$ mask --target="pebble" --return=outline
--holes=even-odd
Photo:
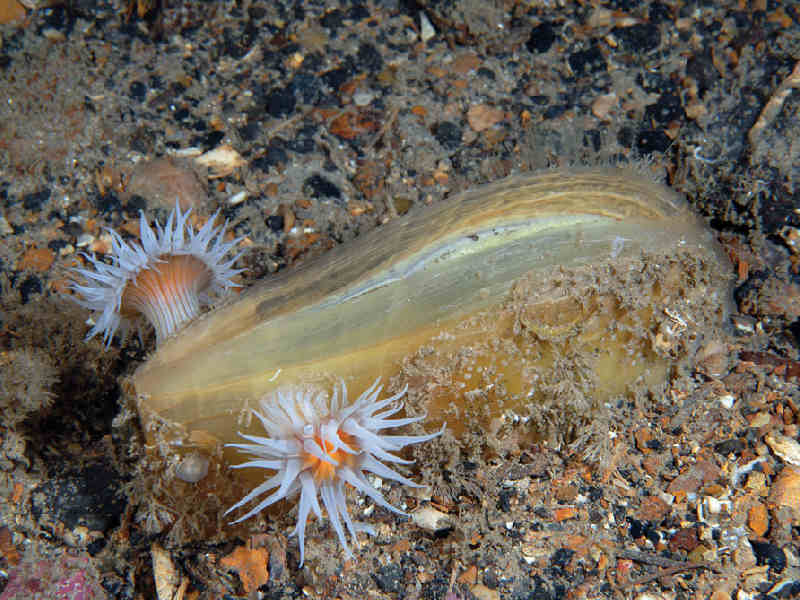
[[[427,42],[435,36],[436,32],[434,27],[424,12],[421,11],[419,14],[420,18],[420,38],[423,42]]]
[[[769,497],[769,504],[777,506],[786,506],[792,509],[800,519],[800,468],[787,465],[782,469],[772,485]]]
[[[765,437],[765,441],[776,455],[786,462],[796,466],[800,466],[800,443],[793,439],[780,433],[771,430]]]
[[[183,458],[176,468],[175,473],[177,478],[189,483],[197,483],[207,476],[209,468],[209,457],[198,452],[194,452]]]
[[[429,505],[425,505],[416,510],[411,513],[412,522],[419,527],[428,531],[436,533],[445,531],[454,527],[452,519],[449,515],[438,510]]]
[[[478,600],[499,600],[500,596],[497,590],[493,590],[489,588],[482,584],[477,584],[470,587],[470,593]]]
[[[177,600],[176,595],[180,582],[180,576],[172,561],[168,552],[155,542],[151,547],[151,553],[153,568],[153,572],[158,600]]]

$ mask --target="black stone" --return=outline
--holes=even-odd
[[[556,39],[556,34],[552,24],[545,22],[533,28],[529,37],[526,43],[526,47],[530,52],[543,53],[549,50]]]
[[[646,448],[659,452],[663,450],[663,445],[661,441],[657,439],[651,439],[646,442]]]
[[[22,281],[18,288],[21,298],[22,304],[27,304],[31,296],[35,294],[41,294],[43,289],[41,281],[38,277],[31,275]]]
[[[173,112],[173,118],[177,121],[182,121],[186,119],[190,114],[188,109],[184,107],[178,109]]]
[[[685,113],[680,98],[677,94],[668,93],[660,96],[656,103],[646,106],[645,111],[645,117],[648,121],[652,120],[657,123],[664,124],[683,118]]]
[[[47,247],[55,253],[58,253],[60,250],[68,245],[68,241],[61,239],[53,239],[48,242]]]
[[[320,24],[324,27],[335,30],[343,26],[344,15],[341,10],[335,9],[326,13],[320,20]]]
[[[22,197],[22,203],[24,208],[28,210],[40,210],[45,202],[49,200],[52,192],[48,189],[43,189],[38,191],[27,194]]]
[[[95,197],[94,204],[99,213],[106,214],[121,208],[121,203],[118,197],[112,192],[108,192],[101,196],[99,195]]]
[[[568,58],[568,62],[572,70],[576,75],[580,76],[586,73],[593,73],[606,70],[606,61],[604,56],[598,45],[595,44],[589,48],[572,53]]]
[[[445,149],[454,150],[461,146],[462,130],[457,124],[449,121],[444,121],[435,125],[434,134],[437,140]]]
[[[639,133],[636,138],[636,144],[637,148],[641,153],[645,154],[653,152],[664,152],[671,145],[671,140],[663,131],[657,130],[646,130]]]
[[[374,45],[367,43],[362,43],[359,48],[357,54],[357,63],[359,67],[373,73],[380,72],[383,68],[383,59],[380,53]]]
[[[315,174],[305,180],[304,187],[310,196],[316,198],[341,198],[341,193],[338,187],[334,184],[320,175],[319,174]]]
[[[83,228],[78,223],[74,222],[68,222],[59,228],[65,235],[74,238],[76,238],[83,233]]]
[[[95,556],[103,550],[107,544],[107,540],[104,538],[99,538],[88,544],[86,548],[88,553],[92,556]]]
[[[130,218],[138,217],[141,211],[145,210],[147,206],[147,202],[145,198],[138,194],[134,194],[130,196],[125,204],[124,211],[126,215]]]
[[[565,113],[568,108],[565,104],[559,104],[548,107],[544,112],[543,116],[547,119],[554,119],[560,116]]]
[[[572,550],[565,548],[560,548],[550,557],[550,565],[555,568],[563,569],[567,566],[575,552]]]
[[[659,47],[661,40],[661,34],[658,26],[652,23],[643,23],[625,27],[614,28],[612,32],[625,50],[629,52],[636,53],[648,52]]]
[[[314,138],[317,131],[317,127],[313,125],[307,125],[299,129],[294,139],[290,140],[288,144],[289,149],[295,152],[302,154],[310,153],[315,149],[316,145]]]
[[[776,545],[766,542],[755,540],[749,540],[757,560],[757,564],[762,565],[768,565],[773,571],[781,572],[786,568],[786,557],[783,551]]]
[[[61,522],[67,529],[71,530],[78,526],[85,526],[91,531],[107,531],[119,524],[121,515],[127,503],[118,493],[121,485],[119,474],[109,466],[104,464],[94,464],[66,475],[49,479],[35,489],[32,495],[32,514],[41,524]]]
[[[649,21],[656,24],[663,22],[671,22],[673,18],[672,9],[668,6],[658,1],[651,3],[648,11]]]
[[[275,233],[279,233],[283,231],[285,221],[283,216],[279,215],[270,215],[266,220],[267,226]]]
[[[714,451],[724,456],[727,456],[731,454],[739,454],[746,448],[746,444],[743,440],[737,439],[729,439],[715,444]]]
[[[311,73],[301,72],[294,77],[290,85],[295,95],[303,104],[317,104],[319,99],[323,96],[322,85],[322,80],[318,77]]]
[[[238,132],[243,141],[252,141],[257,138],[259,134],[262,130],[262,126],[260,123],[251,121],[239,129]]]
[[[251,164],[255,167],[267,172],[270,167],[285,164],[289,161],[288,155],[285,149],[285,142],[278,137],[268,146],[263,154],[253,160]]]
[[[197,145],[202,146],[208,148],[214,148],[220,144],[225,137],[225,131],[212,131],[206,135],[198,138],[194,138],[194,141],[192,145]]]
[[[135,81],[130,84],[129,93],[131,97],[135,100],[142,103],[145,99],[147,91],[145,84],[139,81]]]
[[[399,594],[404,591],[404,572],[402,567],[398,564],[394,563],[390,563],[379,568],[372,576],[379,589],[384,593]]]
[[[326,72],[322,76],[322,80],[330,87],[335,90],[336,90],[351,77],[352,71],[348,68],[340,67]]]
[[[705,50],[690,57],[687,62],[686,69],[687,76],[693,78],[697,85],[700,97],[704,97],[703,96],[719,77],[719,73],[713,63],[713,59],[709,50]]]
[[[510,512],[511,508],[511,504],[510,503],[511,499],[515,497],[515,491],[512,489],[501,489],[498,495],[497,508],[503,512],[506,513]]]
[[[265,111],[273,117],[281,117],[289,115],[295,111],[296,103],[296,99],[294,94],[291,89],[285,88],[274,90],[264,98]]]

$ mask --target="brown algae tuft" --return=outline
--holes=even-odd
[[[259,435],[247,412],[277,386],[316,385],[330,390],[340,378],[353,390],[364,390],[380,377],[391,394],[408,385],[406,409],[409,416],[429,414],[414,432],[433,431],[446,420],[449,445],[477,444],[492,451],[505,430],[514,429],[517,443],[543,442],[559,444],[580,438],[606,402],[635,388],[657,392],[664,386],[671,366],[693,354],[703,337],[723,325],[729,306],[731,269],[712,236],[676,193],[632,171],[609,168],[555,170],[515,177],[459,194],[437,205],[396,220],[295,269],[285,271],[192,323],[176,337],[165,341],[129,381],[129,394],[137,403],[148,440],[160,449],[154,456],[205,451],[217,462],[197,492],[215,498],[206,511],[233,504],[263,475],[227,470],[241,459],[222,445],[237,441],[238,432]],[[225,522],[215,515],[201,534],[210,538],[224,530]],[[436,477],[423,462],[420,484]]]

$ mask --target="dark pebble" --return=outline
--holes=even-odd
[[[588,73],[593,73],[606,70],[606,61],[600,49],[597,45],[593,45],[592,47],[572,53],[568,58],[568,62],[573,72],[578,76]]]
[[[133,194],[126,201],[124,209],[126,215],[130,218],[135,218],[139,216],[140,212],[145,210],[147,207],[147,200],[139,194]]]
[[[568,108],[567,105],[559,104],[548,107],[544,112],[545,119],[554,119],[560,116],[566,112]]]
[[[404,572],[402,567],[394,562],[383,566],[375,573],[372,576],[379,589],[385,593],[398,594],[404,591]]]
[[[107,544],[107,540],[104,538],[99,538],[87,545],[87,551],[91,556],[95,556],[103,550]]]
[[[311,152],[316,148],[316,144],[314,137],[317,131],[317,127],[313,125],[307,125],[298,130],[295,138],[289,141],[288,148],[293,151],[302,154],[306,154]]]
[[[68,222],[59,228],[65,235],[72,238],[76,238],[83,233],[83,229],[79,223],[73,222]]]
[[[173,119],[179,122],[184,120],[188,118],[190,114],[188,109],[184,107],[178,109],[173,112]]]
[[[739,439],[729,439],[715,444],[714,451],[724,456],[732,454],[738,455],[740,453],[746,448],[745,442]]]
[[[147,89],[144,83],[137,81],[135,81],[130,84],[129,92],[131,97],[135,100],[139,102],[143,102],[145,100]]]
[[[552,567],[560,569],[564,569],[568,564],[575,553],[574,551],[566,548],[560,548],[550,557],[550,563]]]
[[[612,30],[613,35],[621,42],[624,50],[633,53],[637,53],[648,52],[657,48],[661,42],[661,36],[660,31],[657,25],[650,23],[642,23],[627,27],[619,27]]]
[[[550,49],[556,38],[556,34],[552,25],[548,22],[544,22],[533,28],[526,44],[527,49],[531,52],[542,53],[546,52]]]
[[[241,137],[243,141],[252,141],[256,139],[263,129],[263,125],[257,121],[253,121],[248,123],[242,127],[238,129],[239,136]]]
[[[383,59],[380,53],[374,45],[367,43],[362,43],[359,48],[357,54],[357,62],[358,66],[372,73],[379,73],[383,68]]]
[[[651,120],[661,124],[666,124],[672,121],[684,118],[684,110],[679,96],[675,94],[669,94],[663,94],[655,103],[645,107],[645,117],[648,121]]]
[[[637,148],[641,153],[645,154],[653,152],[664,152],[670,145],[672,141],[663,131],[655,130],[646,130],[639,133],[636,139],[636,144]]]
[[[324,14],[320,20],[322,26],[333,30],[332,34],[343,25],[344,15],[341,10],[335,9]]]
[[[48,189],[44,189],[27,194],[23,196],[22,201],[23,207],[28,210],[38,210],[42,208],[43,204],[49,200],[52,192]]]
[[[75,14],[65,6],[55,6],[44,11],[44,22],[46,26],[66,34],[70,34],[75,22]]]
[[[448,121],[444,121],[435,125],[434,134],[437,140],[445,149],[454,150],[461,146],[462,134],[461,128],[455,123]]]
[[[783,551],[777,546],[773,544],[756,540],[749,540],[757,560],[757,564],[762,565],[768,565],[773,571],[781,572],[786,568],[786,557]]]
[[[27,304],[31,296],[35,294],[41,294],[43,287],[40,279],[34,275],[30,275],[20,284],[18,290],[21,297],[22,304]]]
[[[319,174],[315,174],[305,180],[304,186],[311,197],[318,198],[341,198],[341,193],[338,187],[334,184],[320,175]]]
[[[85,467],[80,471],[63,476],[51,478],[35,489],[32,495],[32,511],[37,521],[48,526],[60,523],[69,530],[82,525],[93,531],[104,532],[119,524],[121,515],[127,503],[118,493],[121,483],[119,474],[108,465],[96,464]]]
[[[109,593],[110,597],[116,600],[132,600],[135,596],[135,591],[133,585],[115,574],[106,574],[101,583],[104,590]]]
[[[350,79],[352,73],[350,68],[340,67],[326,72],[322,75],[322,79],[331,89],[338,90],[341,85]]]
[[[550,101],[550,97],[543,95],[535,95],[528,98],[534,105],[541,106],[547,106]]]
[[[47,247],[55,253],[57,253],[63,248],[68,245],[68,241],[61,239],[53,239],[48,242]]]
[[[270,215],[266,220],[267,226],[275,233],[279,233],[283,231],[285,221],[283,216],[277,215]]]
[[[264,107],[267,113],[274,117],[281,117],[289,115],[294,112],[296,105],[296,99],[291,89],[285,88],[274,90],[264,98]]]
[[[657,439],[651,439],[646,442],[646,448],[659,452],[663,450],[663,445],[661,441]]]
[[[318,77],[311,73],[303,72],[299,72],[292,80],[290,85],[293,92],[304,104],[318,104],[319,99],[323,97],[322,80]]]
[[[285,147],[285,142],[279,138],[272,141],[263,154],[252,161],[252,166],[266,172],[273,166],[278,166],[287,163],[289,159]]]
[[[481,67],[476,71],[476,75],[477,75],[491,81],[495,81],[496,77],[495,72],[490,69],[485,67]]]
[[[510,503],[511,499],[515,497],[515,491],[512,489],[501,489],[498,495],[497,508],[503,512],[506,513],[510,512],[511,508],[511,504]]]
[[[673,17],[671,8],[663,3],[656,1],[650,5],[648,12],[649,22],[657,24],[663,22],[672,21]]]
[[[118,197],[113,192],[109,192],[102,196],[98,195],[94,197],[94,204],[99,213],[106,214],[121,209],[121,203]]]
[[[189,145],[198,146],[211,149],[217,147],[225,137],[225,131],[212,131],[206,135],[193,137]]]
[[[692,77],[697,84],[699,94],[701,99],[719,77],[719,73],[713,63],[712,57],[709,50],[705,50],[690,57],[687,62],[686,70],[687,76]]]

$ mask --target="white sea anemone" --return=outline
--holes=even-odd
[[[330,401],[326,392],[295,387],[280,389],[260,400],[260,411],[252,411],[263,425],[269,437],[239,434],[253,444],[229,444],[257,458],[232,467],[237,468],[257,467],[274,470],[275,474],[250,492],[224,514],[229,513],[273,488],[279,488],[233,523],[247,519],[280,500],[300,493],[297,524],[291,535],[297,535],[300,549],[300,566],[304,561],[304,537],[307,518],[311,510],[321,520],[319,496],[348,559],[353,556],[346,539],[342,521],[355,542],[358,530],[374,535],[371,526],[353,522],[348,512],[345,497],[345,483],[371,498],[376,504],[400,515],[406,514],[388,503],[367,479],[365,472],[415,487],[419,486],[380,461],[407,464],[411,462],[392,454],[408,445],[428,441],[440,435],[444,429],[430,435],[408,436],[382,434],[380,430],[398,427],[421,421],[425,416],[389,419],[404,407],[400,400],[407,388],[383,400],[377,400],[382,388],[378,379],[354,402],[348,405],[346,385],[341,381],[341,398],[335,386]]]
[[[240,255],[226,259],[226,255],[241,240],[223,241],[227,224],[214,227],[217,212],[197,231],[187,222],[191,209],[183,213],[177,204],[164,226],[156,222],[154,231],[146,221],[144,213],[140,213],[140,243],[124,241],[116,231],[109,229],[112,240],[111,264],[106,263],[92,255],[83,255],[91,264],[91,268],[77,268],[72,271],[83,277],[83,283],[73,282],[70,287],[77,295],[74,300],[94,313],[87,323],[93,325],[87,335],[87,340],[101,333],[107,347],[117,330],[143,318],[153,326],[158,344],[200,313],[201,306],[207,305],[232,287],[239,287],[231,279],[242,270],[231,268]]]

